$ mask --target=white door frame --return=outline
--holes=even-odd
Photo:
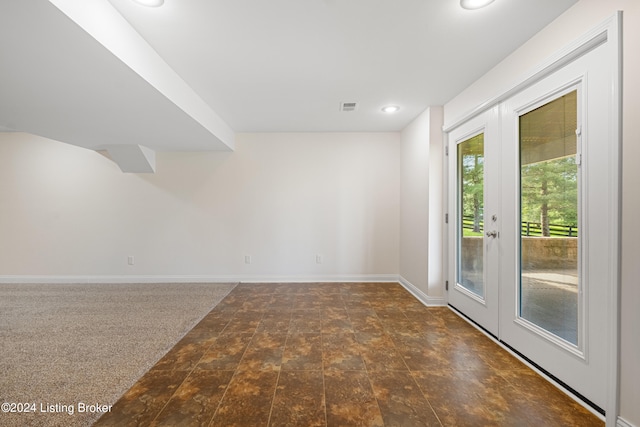
[[[603,304],[608,313],[606,329],[608,354],[607,360],[608,368],[607,402],[605,408],[607,426],[616,426],[618,411],[618,382],[619,368],[618,364],[619,346],[620,253],[619,245],[621,232],[620,228],[621,196],[621,114],[622,107],[621,86],[622,55],[621,50],[621,32],[622,12],[618,12],[604,22],[552,56],[546,61],[526,75],[518,83],[502,93],[482,103],[468,114],[442,127],[446,135],[445,142],[449,147],[448,134],[458,127],[545,78],[599,46],[605,46],[609,57],[611,89],[609,101],[610,109],[610,124],[609,133],[610,149],[609,153],[610,179],[610,196],[609,205],[611,221],[606,230],[614,239],[608,261],[612,267],[609,271],[607,297]],[[447,234],[451,236],[454,212],[444,212],[450,218]],[[451,252],[449,245],[450,238],[445,238],[445,252],[449,258]],[[447,258],[445,271],[449,272],[455,260]],[[452,283],[456,279],[447,274],[447,283]],[[451,174],[447,172],[443,175],[447,178]],[[446,202],[444,206],[449,207],[450,202]],[[453,196],[447,192],[447,197]]]

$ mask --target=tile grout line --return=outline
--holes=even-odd
[[[188,372],[183,380],[176,388],[172,394],[162,407],[156,414],[151,423],[153,424],[157,419],[174,397],[180,388],[187,380],[195,370],[197,366],[211,346],[213,346],[213,342],[205,349],[203,353],[199,359]],[[232,289],[206,314],[202,318],[196,325],[184,335],[183,339],[203,320],[228,296],[232,293],[235,288],[237,287],[238,283],[236,283]],[[229,323],[227,321],[227,325],[218,333],[218,337]]]
[[[320,339],[321,363],[322,380],[323,388],[323,403],[325,422],[325,426],[329,425],[328,424],[327,404],[326,387],[325,371],[324,364],[324,342],[322,330],[322,326],[321,324]]]
[[[367,363],[362,354],[362,348],[363,344],[359,342],[356,335],[356,331],[351,320],[351,315],[348,309],[347,310],[345,304],[345,309],[349,318],[349,321],[353,330],[353,335],[354,339],[358,346],[358,348],[364,367],[364,371],[365,373],[374,398],[376,402],[383,426],[384,426],[384,419],[383,412],[380,406],[379,400],[376,396],[375,389],[372,382]],[[377,319],[380,320],[377,313],[373,307],[372,309]]]
[[[239,360],[227,385],[224,392],[219,401],[215,411],[214,411],[211,419],[208,424],[210,427],[213,426],[213,421],[223,401],[226,396],[231,384],[238,373],[240,364],[244,358],[255,335],[257,331],[259,324],[259,322],[249,340],[248,344]],[[227,327],[231,320],[231,318],[226,326],[220,333],[221,335]],[[239,309],[234,312],[232,317],[236,315],[240,311]],[[262,314],[261,322],[264,317],[264,311]]]
[[[387,335],[390,340],[393,347],[398,355],[401,356],[403,363],[407,369],[407,371],[411,377],[412,380],[417,387],[421,394],[424,398],[441,426],[443,426],[442,421],[433,407],[430,401],[424,393],[422,389],[415,379],[413,372],[410,368],[406,362],[404,357],[398,348],[395,341],[391,337],[385,327],[385,335]],[[384,326],[384,324],[380,318],[379,319],[378,313],[375,308],[372,308],[376,316]],[[407,320],[411,321],[403,310],[401,310],[402,314],[407,318]],[[412,298],[417,299],[416,297],[410,294]],[[432,314],[426,313],[430,316]]]
[[[279,367],[275,385],[270,407],[269,416],[267,422],[267,426],[271,426],[271,419],[273,412],[275,400],[282,370],[282,366],[283,362],[284,354],[291,332],[291,327],[292,311],[289,315],[289,326],[287,332],[287,337],[285,338],[285,342],[282,348],[282,354]]]
[[[444,425],[441,420],[431,402],[426,395],[416,380],[413,372],[407,364],[404,357],[402,357],[403,362],[407,368],[408,371],[411,378],[426,401],[440,425],[440,427]],[[400,356],[400,354],[397,347],[395,342],[392,338],[392,344]],[[432,316],[429,312],[425,313],[429,316]],[[413,298],[417,299],[416,297],[412,295]],[[405,313],[405,317],[407,317]],[[403,313],[404,315],[404,310]]]
[[[364,371],[367,377],[367,379],[371,388],[372,393],[379,411],[383,425],[384,427],[384,417],[382,409],[379,400],[376,395],[375,388],[373,384],[366,361],[365,362],[363,358],[364,367],[365,367]]]
[[[194,366],[193,370],[190,372],[189,376],[194,372],[202,360],[209,350],[213,347],[217,340],[223,333],[227,327],[231,320],[230,317],[223,329],[219,331],[215,341],[213,342],[207,347],[198,361]],[[210,419],[208,425],[210,425],[224,397],[235,374],[235,370],[233,375],[229,380],[229,382],[225,388],[225,391],[219,401],[216,409],[211,416],[211,421]],[[236,310],[231,317],[233,317],[238,310]]]

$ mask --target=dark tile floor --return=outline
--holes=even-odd
[[[101,426],[165,425],[170,426],[355,426],[597,426],[602,422],[518,361],[447,308],[426,308],[398,284],[243,284],[239,285],[128,391],[96,425]]]

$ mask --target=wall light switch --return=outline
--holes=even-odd
[[[323,263],[323,259],[322,255],[318,254],[317,256],[316,254],[316,262],[317,264],[321,264]]]
[[[252,257],[249,255],[245,255],[245,264],[251,264],[252,262]]]
[[[128,256],[128,265],[134,265],[135,263],[135,261],[134,256]]]

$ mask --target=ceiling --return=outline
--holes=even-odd
[[[143,146],[156,151],[232,149],[235,132],[351,131],[356,132],[399,131],[430,105],[444,105],[578,0],[496,0],[483,10],[462,10],[458,0],[168,0],[159,8],[148,8],[128,0],[3,0],[0,5],[0,53],[4,61],[0,71],[0,130],[26,131],[92,149],[115,149],[119,146]],[[358,102],[356,112],[340,112],[340,102]],[[390,104],[401,106],[399,113],[382,114],[381,107]]]

